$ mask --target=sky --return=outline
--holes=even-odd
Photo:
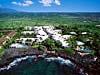
[[[0,0],[0,7],[4,8],[8,8],[15,9],[19,11],[32,12],[100,12],[100,0]]]

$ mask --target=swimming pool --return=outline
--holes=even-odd
[[[23,45],[18,48],[28,48],[28,46],[27,45]]]
[[[92,52],[92,51],[86,48],[85,48],[83,49],[82,50],[82,51],[88,53]]]

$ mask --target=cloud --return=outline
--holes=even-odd
[[[61,4],[60,0],[39,0],[39,3],[43,4],[43,6],[50,7],[52,4],[61,5]],[[33,4],[34,2],[31,0],[23,0],[23,2],[11,2],[12,4],[22,6],[29,6]]]
[[[12,4],[22,6],[29,6],[33,4],[33,1],[31,0],[24,0],[23,4],[22,2],[11,2]]]
[[[61,5],[60,0],[39,0],[39,4],[40,3],[44,4],[42,5],[47,7],[51,6],[51,4]]]
[[[55,0],[55,4],[57,5],[61,5],[60,1],[59,0]]]
[[[51,6],[51,3],[53,3],[53,0],[40,0],[39,2],[43,4],[45,6]]]

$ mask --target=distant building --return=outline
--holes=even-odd
[[[3,45],[9,40],[13,38],[16,33],[15,31],[10,31],[7,35],[7,36],[1,39],[0,40],[0,48],[2,48],[2,44]]]
[[[22,32],[21,33],[21,34],[26,35],[26,34],[30,34],[30,35],[35,33],[32,31],[24,31]]]
[[[66,41],[67,40],[73,36],[71,35],[62,35],[62,39],[63,37]]]
[[[19,43],[30,45],[32,45],[35,40],[35,38],[19,38],[21,39],[16,39],[16,42]]]
[[[96,27],[100,28],[100,25],[96,25]]]
[[[85,35],[87,34],[87,32],[83,32],[80,34]]]
[[[52,38],[53,40],[58,41],[59,40],[62,44],[63,47],[69,47],[69,43],[67,43],[67,40],[73,36],[71,35],[77,35],[76,32],[70,32],[70,35],[64,35],[60,34],[62,33],[62,30],[58,29],[55,29],[54,26],[36,26],[32,27],[28,26],[24,28],[27,30],[32,30],[30,31],[23,31],[22,34],[28,34],[26,33],[30,34],[34,33],[36,36],[32,38],[34,39],[30,38],[20,38],[20,40],[17,39],[17,42],[20,42],[24,44],[30,44],[30,46],[33,42],[40,43],[48,38]],[[84,43],[79,41],[77,41],[77,43],[80,47],[80,45],[84,45]],[[84,34],[86,34],[86,32],[81,33]]]
[[[76,41],[78,46],[82,46],[86,44],[80,41]]]
[[[23,29],[26,30],[31,30],[29,31],[33,30],[33,27],[29,26],[27,26]]]
[[[71,35],[77,35],[77,33],[75,32],[70,32]]]
[[[53,31],[56,32],[54,33],[61,34],[62,32],[62,30],[58,29],[60,30],[57,29]]]

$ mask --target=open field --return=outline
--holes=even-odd
[[[96,25],[100,23],[100,13],[15,13],[9,14],[5,13],[7,14],[0,14],[0,29],[15,29],[21,27],[28,26],[32,26],[36,25],[40,26],[41,25],[52,25],[54,26],[63,25],[67,26],[71,27],[69,26],[88,25]]]

